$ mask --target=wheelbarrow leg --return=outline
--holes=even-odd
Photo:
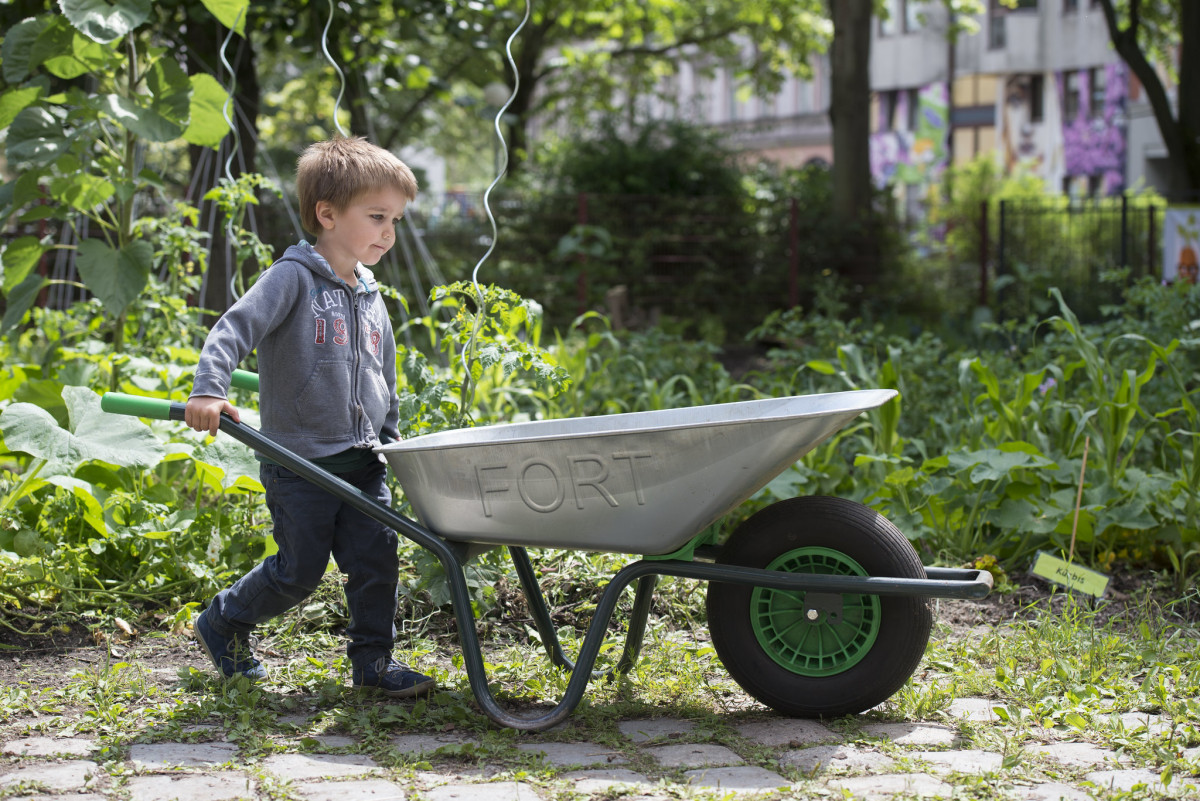
[[[558,638],[547,604],[526,549],[521,546],[509,546],[509,551],[542,644],[553,665],[572,672],[576,665],[565,653]],[[614,673],[628,673],[636,662],[642,646],[653,594],[657,581],[657,575],[647,575],[638,579],[627,635],[621,658],[613,670],[592,671],[593,678],[601,678]]]
[[[616,673],[625,674],[630,672],[636,663],[641,650],[654,592],[658,581],[658,575],[645,575],[638,579],[633,607],[631,611],[628,633],[622,655],[615,668]]]
[[[509,551],[531,614],[543,646],[549,658],[554,665],[568,671],[573,670],[574,664],[565,654],[558,639],[549,610],[537,579],[530,559],[525,548],[520,546],[509,546]]]

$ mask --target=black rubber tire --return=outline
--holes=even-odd
[[[710,581],[707,596],[707,616],[714,647],[732,678],[750,695],[780,713],[796,717],[832,717],[863,712],[892,697],[915,671],[924,653],[932,625],[932,606],[926,596],[879,597],[879,619],[873,644],[864,647],[856,663],[828,676],[802,675],[781,665],[766,652],[755,635],[751,599],[756,587]],[[779,556],[803,548],[826,548],[844,555],[858,563],[868,575],[908,578],[927,578],[923,564],[903,533],[879,513],[858,503],[836,497],[801,497],[772,504],[743,522],[723,547],[718,562],[764,569]]]

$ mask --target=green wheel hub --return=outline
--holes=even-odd
[[[811,611],[804,601],[807,593],[755,588],[752,593],[750,607],[751,625],[758,642],[769,657],[783,668],[801,676],[818,677],[835,675],[849,669],[865,657],[876,640],[881,624],[880,599],[875,595],[845,594],[841,596],[843,608],[840,617],[831,617],[826,611]],[[866,572],[856,561],[840,551],[821,547],[805,547],[789,551],[774,559],[766,568],[785,572],[849,576],[867,576]]]

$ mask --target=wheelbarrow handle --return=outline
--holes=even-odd
[[[185,405],[165,399],[132,395],[115,392],[106,392],[101,399],[101,409],[106,412],[160,420],[184,420]]]
[[[115,392],[106,392],[101,399],[101,409],[106,412],[162,420],[184,420],[184,404],[169,401],[165,399],[144,397]],[[238,369],[233,371],[230,386],[255,392],[259,390],[259,374],[244,370]]]
[[[236,369],[232,372],[231,381],[231,386],[238,388],[258,392],[259,390],[259,374],[241,369]]]

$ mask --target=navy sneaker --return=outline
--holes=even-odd
[[[228,679],[240,674],[255,682],[267,679],[267,671],[260,661],[254,657],[249,643],[239,635],[225,637],[214,631],[203,613],[195,617],[193,629],[198,642],[221,675]]]
[[[409,666],[387,655],[378,659],[362,667],[355,667],[352,673],[352,683],[355,688],[376,690],[393,698],[406,698],[427,694],[435,688],[435,680],[414,670]]]

